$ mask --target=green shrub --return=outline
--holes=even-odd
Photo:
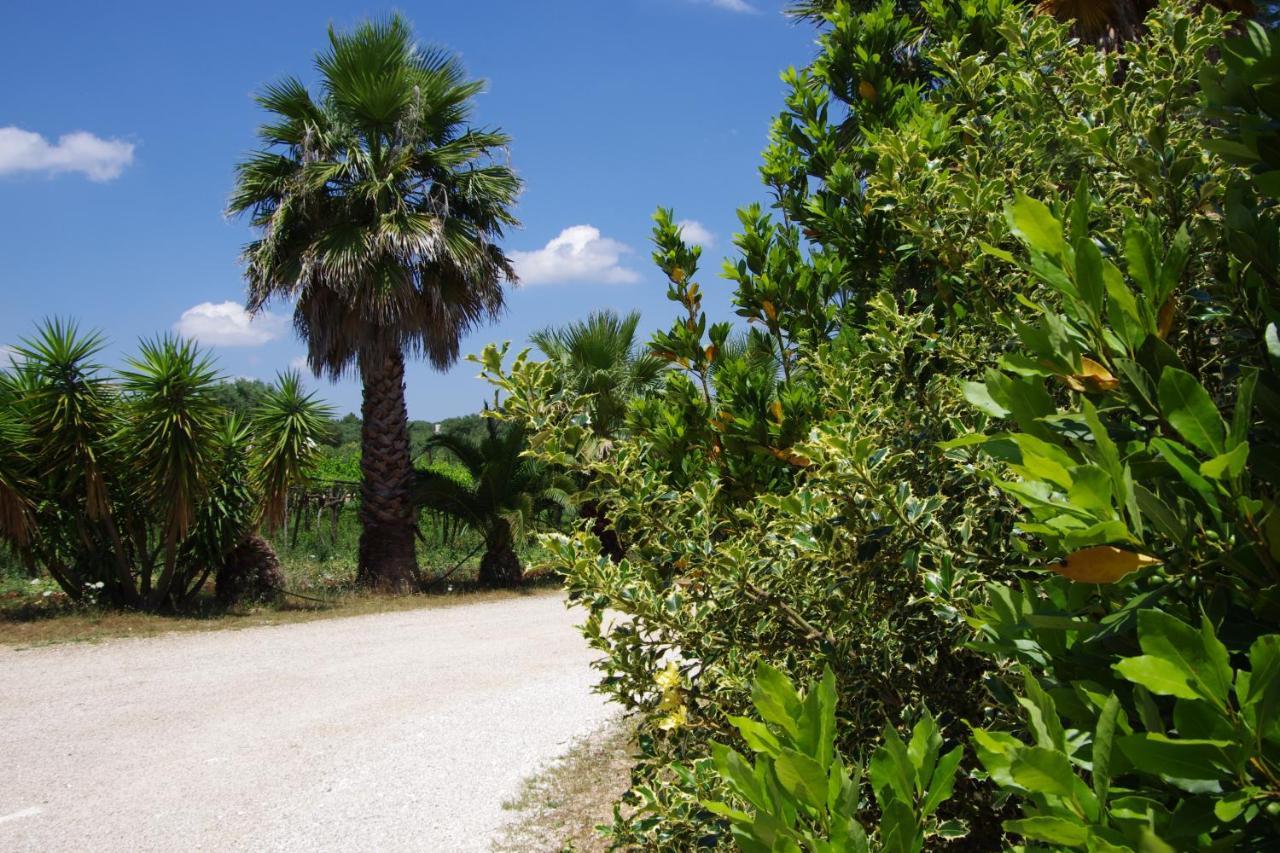
[[[625,432],[604,455],[586,453],[589,399],[566,391],[553,366],[490,347],[478,361],[507,398],[503,414],[530,429],[532,455],[576,473],[586,499],[604,503],[627,554],[614,563],[587,529],[545,539],[551,563],[590,614],[584,631],[601,654],[602,690],[642,718],[640,763],[613,830],[618,844],[663,848],[728,845],[745,821],[707,803],[734,803],[708,745],[743,739],[733,722],[750,708],[752,676],[764,662],[805,683],[831,669],[838,697],[835,746],[854,766],[872,762],[930,707],[947,738],[975,731],[976,757],[963,759],[946,818],[967,822],[973,849],[995,849],[1055,828],[1095,849],[1158,844],[1176,823],[1183,847],[1272,837],[1269,724],[1250,723],[1251,646],[1274,632],[1276,356],[1274,175],[1274,57],[1270,34],[1251,28],[1243,43],[1223,43],[1229,21],[1215,10],[1169,1],[1152,10],[1140,39],[1110,53],[1077,44],[1066,27],[1015,4],[992,3],[828,4],[818,59],[784,77],[791,89],[761,170],[781,216],[748,207],[726,274],[750,331],[742,344],[703,311],[698,249],[683,244],[670,211],[657,214],[654,253],[678,316],[651,344],[672,366],[660,388],[632,402]],[[1154,609],[1226,647],[1233,693],[1221,703],[1156,693],[1125,675],[1145,653],[1143,612]],[[1214,776],[1184,784],[1132,767],[1130,739],[1211,753]],[[787,843],[830,842],[834,816],[814,807]],[[1127,797],[1125,808],[1151,807],[1145,828],[1106,817],[1109,802]],[[861,796],[859,822],[875,826],[882,804]],[[1106,773],[1093,766],[1095,746],[1116,741]],[[748,817],[788,812],[762,800]]]
[[[751,813],[724,802],[705,802],[707,808],[730,821],[734,838],[744,851],[867,851],[873,846],[860,819],[862,768],[848,766],[836,750],[836,682],[830,670],[803,696],[780,671],[761,663],[753,683],[752,702],[761,720],[739,717],[730,719],[756,757],[754,765],[730,747],[712,742],[715,769]],[[927,837],[962,837],[965,828],[955,822],[938,823],[934,813],[950,798],[964,749],[960,745],[941,755],[942,739],[936,720],[927,711],[912,730],[909,742],[904,742],[891,725],[885,728],[883,745],[872,756],[868,773],[880,815],[874,849],[907,853],[921,850]]]

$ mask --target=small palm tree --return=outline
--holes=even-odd
[[[448,514],[479,532],[483,538],[484,550],[479,569],[479,582],[492,586],[514,586],[523,580],[523,567],[515,547],[538,517],[558,516],[569,508],[567,494],[554,483],[546,467],[524,456],[527,443],[524,428],[513,425],[501,430],[488,420],[488,436],[477,444],[452,435],[434,435],[427,444],[450,451],[469,472],[472,482],[467,486],[438,471],[430,470],[418,471],[414,500],[418,507]]]
[[[513,267],[496,242],[516,220],[510,211],[521,184],[511,169],[496,159],[510,141],[502,132],[468,127],[471,101],[484,85],[468,79],[457,59],[442,51],[419,49],[405,20],[394,17],[341,34],[330,28],[328,49],[315,59],[320,81],[315,96],[294,77],[268,87],[258,101],[272,116],[259,132],[266,147],[239,164],[229,212],[248,215],[259,236],[244,249],[249,310],[256,312],[274,298],[293,302],[295,327],[307,343],[309,367],[334,378],[355,370],[363,384],[361,536],[358,581],[390,590],[406,590],[416,586],[415,514],[410,495],[413,478],[404,393],[405,353],[425,357],[439,370],[456,362],[463,335],[503,309],[505,282],[515,282]]]
[[[586,320],[541,330],[531,335],[530,340],[556,367],[556,377],[561,386],[581,395],[589,395],[588,409],[595,453],[602,455],[608,452],[613,439],[624,426],[630,401],[657,386],[668,365],[639,341],[636,334],[641,314],[633,311],[622,317],[615,312],[607,310],[590,314]],[[579,515],[591,520],[593,531],[600,541],[602,553],[619,561],[624,552],[621,541],[609,518],[606,507],[599,501],[587,500],[578,507]]]
[[[578,394],[591,396],[589,407],[592,431],[600,438],[608,440],[622,428],[630,399],[656,386],[668,364],[652,354],[636,337],[640,314],[634,311],[620,317],[615,311],[607,310],[590,314],[586,320],[540,330],[530,336],[530,340],[556,367],[558,381]]]

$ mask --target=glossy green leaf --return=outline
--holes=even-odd
[[[827,774],[815,759],[791,749],[784,748],[775,760],[774,769],[779,781],[786,790],[810,807],[816,810],[825,808],[827,797]]]
[[[1250,676],[1248,689],[1242,703],[1252,708],[1256,721],[1256,727],[1260,733],[1269,733],[1280,721],[1276,715],[1280,708],[1280,635],[1270,634],[1255,639],[1249,650]]]
[[[1158,397],[1164,416],[1188,443],[1207,454],[1215,456],[1224,453],[1226,428],[1219,411],[1208,393],[1195,377],[1185,371],[1174,368],[1166,368],[1161,375],[1158,387]]]
[[[927,793],[921,807],[921,813],[926,816],[933,814],[941,804],[950,798],[954,789],[956,778],[956,772],[964,755],[964,747],[957,747],[942,756],[937,763],[928,786]]]
[[[1174,696],[1182,698],[1199,699],[1199,694],[1190,682],[1192,676],[1175,662],[1151,655],[1143,655],[1123,659],[1114,665],[1116,672],[1130,682],[1141,685],[1156,695]]]
[[[1175,665],[1197,693],[1221,706],[1225,703],[1232,683],[1232,672],[1225,647],[1216,637],[1206,620],[1198,630],[1165,613],[1155,610],[1142,610],[1139,615],[1139,632],[1140,644],[1146,655],[1157,657]]]
[[[1002,826],[1006,831],[1033,840],[1073,847],[1085,845],[1089,837],[1088,829],[1079,821],[1050,816],[1036,816],[1014,820],[1005,821]]]
[[[1096,244],[1088,237],[1082,237],[1075,241],[1076,271],[1076,283],[1080,299],[1089,312],[1089,317],[1095,321],[1100,321],[1103,313],[1105,286],[1103,275],[1103,261],[1101,253]]]
[[[729,716],[728,721],[737,728],[744,740],[752,751],[775,757],[781,748],[779,741],[766,725],[758,721],[744,717]]]
[[[1007,209],[1007,215],[1012,232],[1031,248],[1045,254],[1061,257],[1065,256],[1065,244],[1062,225],[1053,215],[1049,208],[1041,202],[1019,192]]]
[[[1070,797],[1073,791],[1076,779],[1069,760],[1066,755],[1056,750],[1039,747],[1031,747],[1020,752],[1011,765],[1010,772],[1014,782],[1030,791],[1064,797]]]
[[[893,728],[887,725],[881,746],[874,751],[869,767],[868,774],[878,801],[884,801],[895,798],[904,802],[914,802],[915,792],[915,774],[906,746]]]
[[[1200,473],[1206,477],[1217,480],[1229,479],[1237,477],[1241,474],[1247,461],[1249,450],[1248,442],[1241,442],[1229,451],[1204,462],[1199,467]]]
[[[1136,768],[1148,773],[1188,780],[1220,780],[1230,775],[1230,763],[1225,750],[1230,747],[1230,742],[1211,740],[1173,739],[1160,734],[1142,733],[1120,737],[1117,741],[1121,751]]]
[[[1118,696],[1112,692],[1108,697],[1099,715],[1095,731],[1092,753],[1092,781],[1094,791],[1100,805],[1105,808],[1108,799],[1111,777],[1111,761],[1117,727],[1123,713]]]
[[[801,702],[797,693],[788,678],[780,671],[762,661],[757,669],[752,690],[752,701],[761,717],[766,721],[779,727],[794,738],[800,736],[797,721],[801,712]]]

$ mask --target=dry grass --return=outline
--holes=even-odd
[[[172,632],[238,629],[389,612],[451,606],[535,594],[553,594],[555,587],[541,585],[513,591],[473,591],[395,596],[350,592],[329,596],[324,603],[290,597],[280,606],[242,607],[225,610],[199,608],[191,614],[166,615],[99,609],[76,609],[37,615],[0,612],[0,645],[26,647],[68,642],[91,642],[112,638],[150,636]]]
[[[612,806],[628,787],[634,749],[634,727],[627,722],[615,722],[596,734],[578,741],[565,756],[539,775],[527,781],[524,790],[516,800],[504,804],[504,808],[519,812],[518,816],[493,846],[495,851],[604,851],[610,848],[595,828],[599,825],[612,823]]]

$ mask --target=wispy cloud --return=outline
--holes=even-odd
[[[305,371],[309,370],[308,360],[306,356],[298,356],[290,360],[289,365],[291,369],[305,372]]]
[[[684,241],[688,243],[709,247],[713,245],[715,241],[714,234],[697,220],[687,219],[677,223]]]
[[[707,5],[733,12],[752,14],[759,12],[756,8],[743,0],[691,0],[691,2]]]
[[[12,346],[6,345],[0,345],[0,370],[8,368],[14,363],[17,357],[17,352]]]
[[[12,126],[0,127],[0,175],[28,172],[51,174],[78,172],[95,181],[107,181],[118,177],[126,167],[132,163],[135,144],[118,139],[104,139],[83,131],[68,133],[51,142],[40,134]]]
[[[230,301],[219,303],[203,302],[184,311],[173,327],[178,334],[209,346],[244,347],[259,346],[280,337],[287,328],[288,319],[284,316],[265,311],[252,316],[238,303]]]
[[[510,254],[522,283],[533,285],[581,282],[609,284],[625,284],[640,281],[639,273],[622,265],[621,258],[633,250],[621,242],[602,236],[599,229],[590,225],[577,225],[566,228],[541,249],[530,251],[512,251]]]

